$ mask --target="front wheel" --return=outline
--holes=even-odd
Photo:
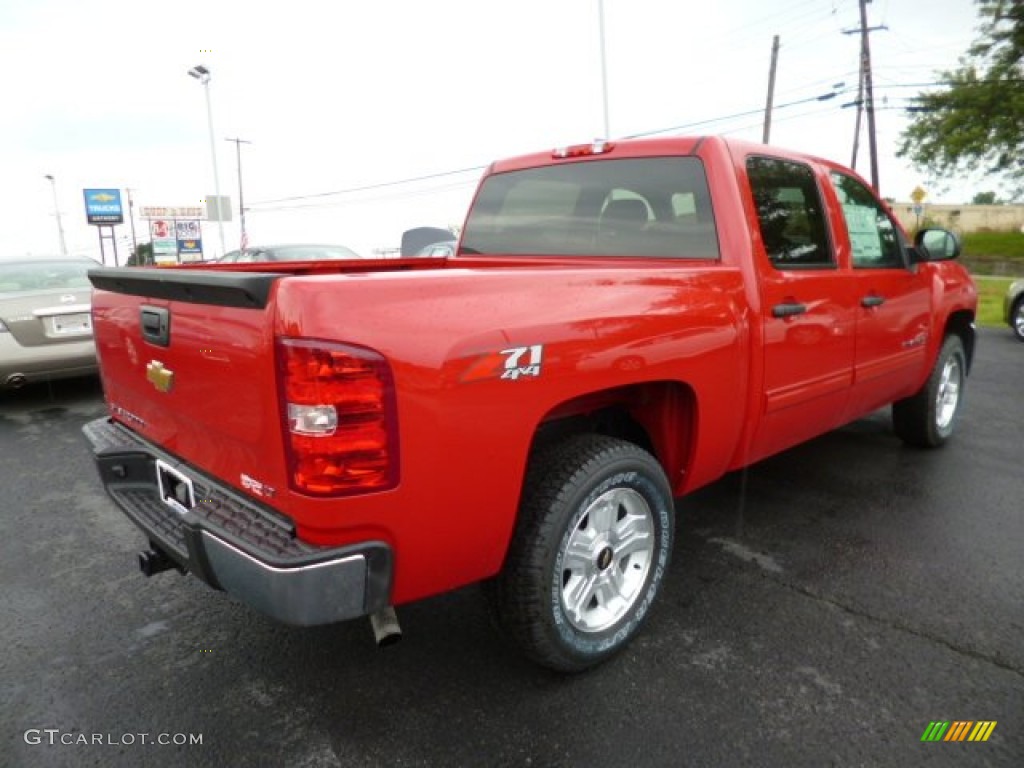
[[[595,435],[581,435],[542,451],[532,458],[520,508],[520,516],[503,571],[485,587],[497,625],[535,661],[557,671],[575,672],[591,667],[621,650],[639,630],[658,592],[670,560],[674,512],[671,491],[661,467],[649,453],[626,441]]]
[[[967,372],[965,354],[962,339],[954,333],[946,338],[937,357],[932,372],[922,388],[915,395],[895,403],[892,408],[894,431],[905,443],[919,447],[932,448],[941,446],[952,436],[962,403]]]
[[[1012,308],[1010,314],[1010,324],[1013,331],[1016,336],[1020,341],[1024,341],[1024,295],[1017,299]]]

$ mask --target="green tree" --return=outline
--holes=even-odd
[[[134,252],[130,255],[125,266],[149,266],[155,263],[153,252],[153,245],[150,241],[138,245]]]
[[[911,123],[902,135],[898,155],[909,158],[918,168],[936,176],[959,176],[978,171],[1002,175],[1012,186],[1014,198],[1024,193],[1024,2],[1020,0],[976,0],[981,19],[980,36],[961,59],[958,69],[939,73],[942,88],[918,94],[912,111]]]
[[[1001,203],[997,197],[995,192],[989,191],[976,193],[971,201],[971,204],[978,205],[996,205]]]

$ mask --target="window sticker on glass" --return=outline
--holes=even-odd
[[[883,253],[880,239],[876,212],[873,208],[844,203],[843,209],[849,233],[853,255],[855,262],[881,261]]]

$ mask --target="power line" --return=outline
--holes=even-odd
[[[777,117],[773,119],[773,124],[789,122],[803,118],[824,115],[832,111],[831,109],[811,109],[813,110],[804,111],[782,117]],[[728,135],[753,130],[763,125],[760,121],[756,123],[746,123],[740,126],[724,128],[718,132],[721,135]]]
[[[759,108],[724,116],[697,121],[661,129],[638,133],[623,137],[623,139],[630,139],[639,138],[686,129],[756,114],[763,114],[763,108]],[[829,93],[789,102],[785,104],[774,106],[775,110],[818,101],[826,101],[850,91],[847,90],[836,90]]]
[[[471,167],[397,180],[372,184],[332,191],[293,196],[257,202],[250,205],[250,209],[255,206],[268,205],[285,202],[305,200],[322,197],[327,197],[407,184],[416,182],[483,170],[488,166],[480,165]]]
[[[469,173],[482,171],[488,167],[488,163],[475,166],[330,191],[298,195],[255,202],[246,206],[247,211],[257,213],[305,208],[329,207],[335,203],[328,202],[289,206],[278,204],[285,203],[294,203],[410,184]],[[694,121],[669,127],[631,134],[619,138],[623,140],[641,138],[690,129],[753,115],[763,115],[763,107],[731,114]],[[826,100],[854,92],[852,88],[844,88],[822,95],[797,100],[774,106],[775,110]],[[962,83],[938,80],[929,82],[886,84],[875,85],[876,90],[935,87]],[[825,113],[825,109],[782,118],[788,120]],[[475,182],[468,181],[463,183],[427,190],[427,192],[453,188]],[[996,81],[979,80],[971,85],[982,85]],[[997,82],[1024,82],[1020,80],[1001,80]],[[405,196],[414,196],[420,192],[412,192]],[[739,129],[730,129],[725,132],[733,132]]]
[[[268,206],[259,210],[260,214],[287,212],[308,211],[350,205],[358,205],[379,202],[387,200],[406,199],[431,195],[453,190],[471,188],[479,182],[476,178],[466,181],[405,191],[395,191],[379,195],[354,199],[345,199],[314,202],[296,202],[288,204]]]

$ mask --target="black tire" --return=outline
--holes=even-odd
[[[915,395],[894,403],[892,408],[894,431],[906,443],[915,447],[934,448],[941,446],[952,436],[960,413],[964,395],[967,374],[966,359],[962,339],[954,333],[945,339],[937,357],[931,373],[924,385]]]
[[[597,435],[577,435],[533,455],[521,499],[519,519],[502,572],[484,586],[497,627],[537,663],[557,671],[576,672],[596,665],[624,648],[641,627],[656,597],[669,564],[673,536],[674,510],[671,490],[660,464],[647,452],[632,443]]]
[[[1024,294],[1021,297],[1017,298],[1010,311],[1010,326],[1018,340],[1024,342]]]

